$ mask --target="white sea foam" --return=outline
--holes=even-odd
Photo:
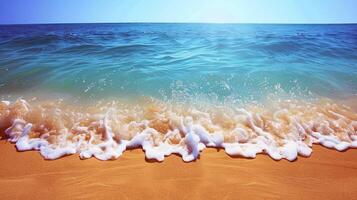
[[[203,149],[207,147],[224,148],[228,155],[255,158],[257,154],[265,153],[275,160],[286,159],[293,162],[299,155],[306,157],[311,156],[313,143],[318,143],[326,147],[342,151],[352,147],[357,148],[357,116],[355,112],[347,107],[325,100],[317,102],[289,101],[277,103],[269,106],[247,106],[243,109],[232,106],[197,108],[154,101],[146,104],[133,106],[114,103],[90,106],[80,109],[67,104],[51,102],[29,103],[21,99],[12,103],[6,101],[0,102],[0,128],[4,130],[8,140],[14,143],[19,151],[38,150],[45,159],[56,159],[66,155],[77,154],[83,159],[94,157],[101,160],[118,159],[127,148],[142,148],[147,158],[163,161],[166,156],[175,153],[180,155],[186,163],[197,159]]]

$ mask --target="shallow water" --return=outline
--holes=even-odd
[[[228,154],[254,158],[257,153],[266,153],[274,159],[295,160],[297,155],[310,156],[312,143],[317,143],[342,151],[351,147],[357,147],[357,132],[356,111],[340,102],[348,99],[349,105],[356,106],[357,84],[357,25],[250,25],[228,24],[67,24],[63,25],[32,25],[0,26],[0,98],[5,101],[0,103],[0,130],[6,130],[4,136],[16,144],[18,150],[37,149],[46,159],[54,159],[64,155],[78,153],[81,158],[94,157],[105,160],[119,157],[125,149],[143,147],[147,157],[159,160],[172,153],[180,153],[185,161],[191,161],[197,158],[201,150],[206,147],[224,148]]]

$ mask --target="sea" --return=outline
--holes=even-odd
[[[95,24],[0,25],[0,130],[2,137],[14,143],[19,151],[38,150],[45,159],[56,159],[66,155],[76,154],[83,159],[94,157],[101,160],[118,159],[126,149],[142,148],[147,158],[162,161],[171,154],[180,154],[185,162],[196,160],[205,148],[223,148],[229,155],[253,158],[258,154],[266,154],[275,160],[286,159],[292,161],[301,156],[310,157],[313,143],[341,151],[357,147],[357,24],[237,24],[131,23]]]

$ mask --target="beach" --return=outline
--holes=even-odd
[[[170,156],[163,162],[156,162],[146,161],[142,150],[138,149],[127,152],[117,160],[111,161],[100,161],[94,158],[86,160],[80,160],[77,155],[68,156],[54,161],[44,160],[37,151],[18,153],[13,145],[3,140],[0,143],[0,193],[1,199],[108,199],[239,199],[354,199],[357,195],[357,153],[356,149],[350,149],[345,152],[339,152],[327,149],[318,145],[314,145],[311,157],[307,158],[299,157],[294,163],[285,160],[275,161],[264,155],[258,155],[256,159],[236,158],[230,158],[223,150],[211,149],[206,149],[199,159],[190,163],[184,163],[179,156]]]
[[[0,199],[243,199],[353,199],[357,197],[357,111],[356,24],[331,25],[275,24],[120,23],[115,24],[92,23],[88,24],[0,25]]]

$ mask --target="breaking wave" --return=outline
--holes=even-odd
[[[164,102],[154,99],[148,99],[139,104],[132,104],[115,101],[102,102],[90,105],[80,106],[61,101],[34,101],[30,102],[20,99],[14,102],[0,101],[0,131],[5,133],[4,137],[16,145],[18,151],[38,150],[45,159],[56,159],[67,155],[78,154],[81,159],[94,157],[101,160],[118,159],[126,149],[141,148],[145,151],[146,158],[161,161],[171,154],[179,154],[186,163],[198,159],[201,151],[206,147],[223,148],[228,155],[255,158],[257,154],[266,154],[275,160],[286,159],[290,161],[297,159],[298,155],[306,157],[312,155],[312,144],[318,144],[341,151],[357,147],[357,113],[347,106],[340,104],[328,99],[322,99],[314,101],[302,101],[294,100],[276,101],[260,105],[209,105],[194,106]]]

